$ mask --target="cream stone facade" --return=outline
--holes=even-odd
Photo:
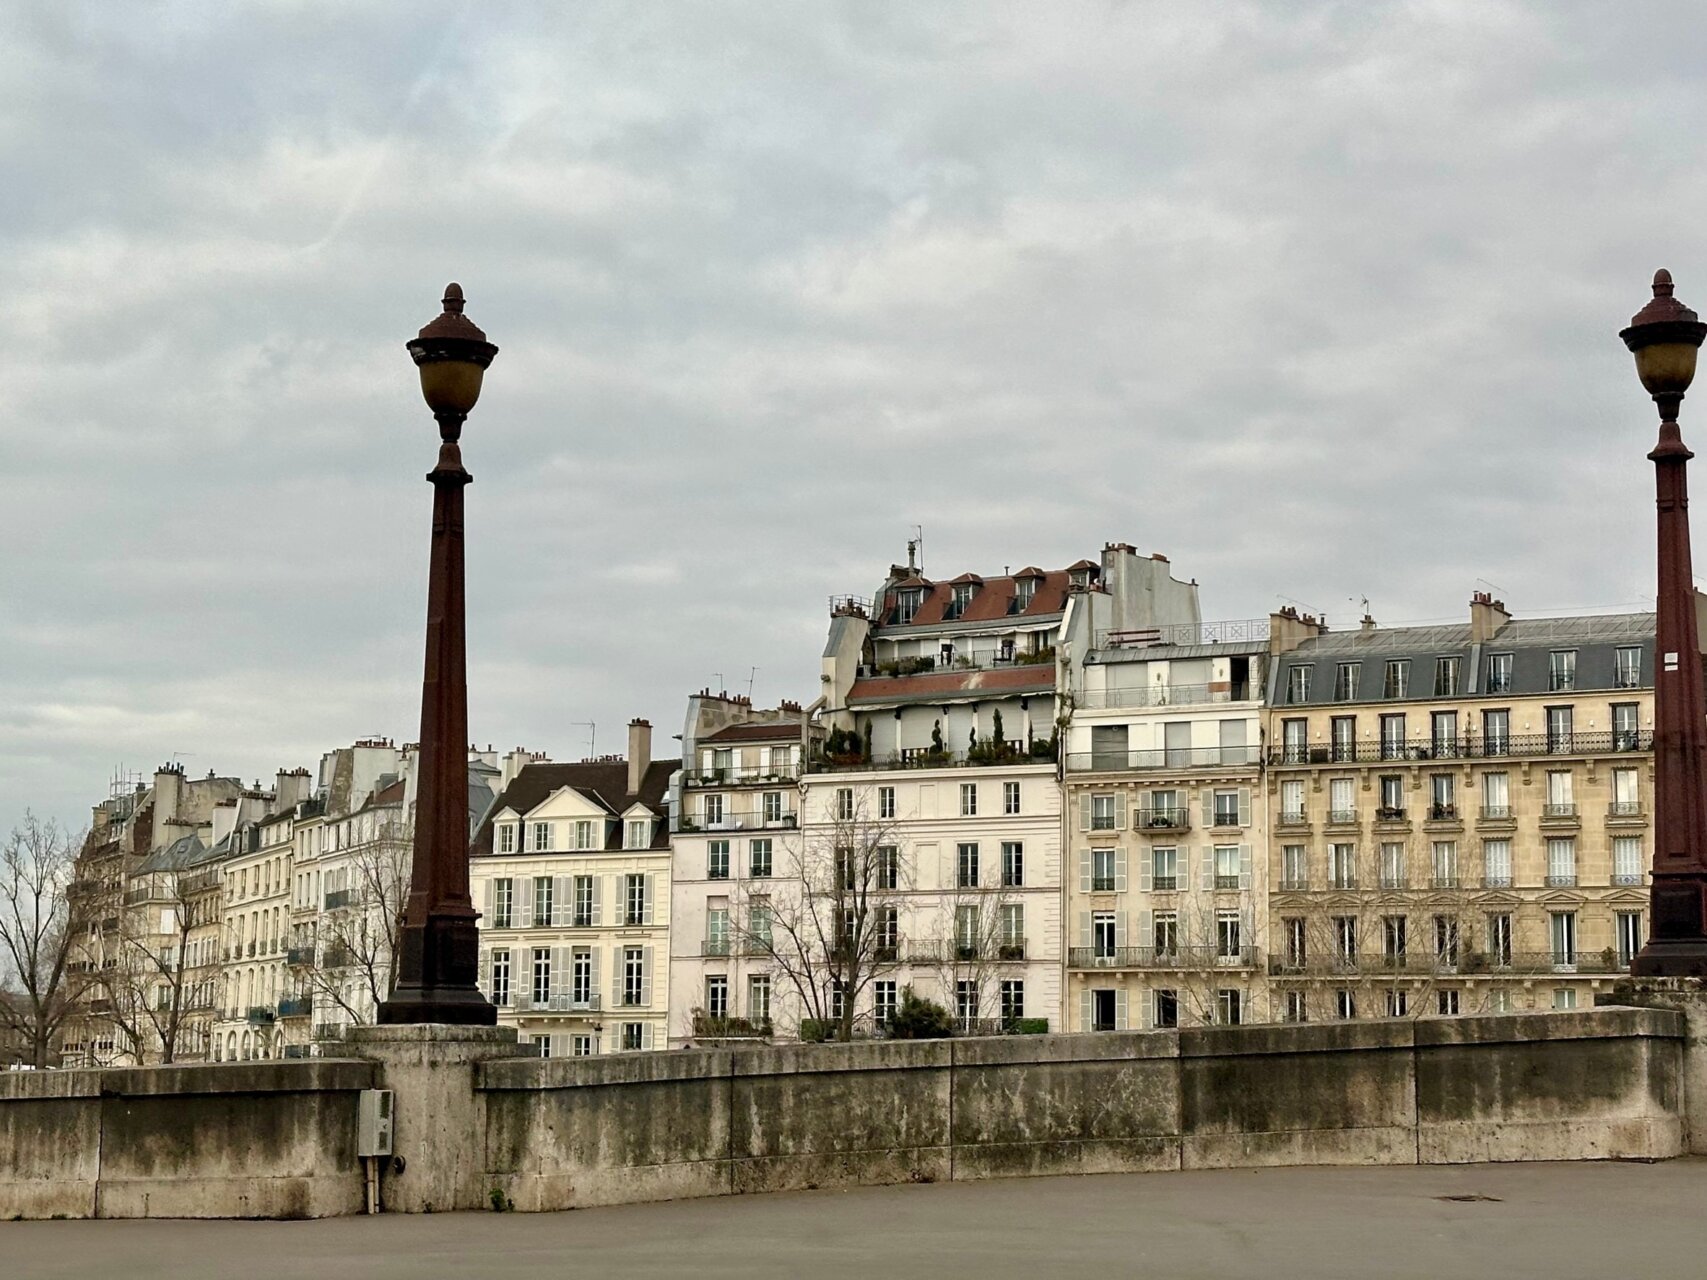
[[[1269,970],[1277,1016],[1293,1020],[1587,1007],[1624,974],[1644,939],[1650,842],[1653,616],[1647,613],[1512,621],[1500,603],[1478,594],[1467,626],[1363,629],[1313,636],[1276,662],[1268,711],[1266,804],[1271,832]]]

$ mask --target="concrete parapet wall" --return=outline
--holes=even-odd
[[[377,1070],[372,1062],[319,1060],[54,1072],[0,1073],[0,1218],[319,1217],[359,1212],[362,1204],[362,1179],[355,1151],[357,1092],[373,1085]]]
[[[740,1192],[880,1183],[1182,1168],[1668,1157],[1682,1152],[1683,1021],[1672,1012],[1601,1008],[1592,1012],[1088,1035],[711,1050],[601,1059],[489,1061],[476,1065],[476,1090],[485,1096],[485,1176],[523,1209],[537,1210]]]

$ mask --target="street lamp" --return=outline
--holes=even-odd
[[[1655,849],[1653,857],[1649,938],[1631,966],[1636,976],[1707,976],[1707,773],[1707,712],[1695,609],[1687,503],[1686,465],[1693,454],[1684,446],[1676,416],[1692,378],[1707,325],[1674,297],[1670,272],[1662,269],[1653,277],[1653,298],[1619,335],[1635,356],[1638,376],[1660,410],[1659,442],[1649,456],[1656,468],[1658,559],[1654,736]]]
[[[442,312],[406,345],[418,369],[424,398],[438,422],[441,440],[437,464],[427,477],[434,489],[427,627],[411,877],[400,934],[394,990],[378,1010],[378,1022],[495,1025],[497,1010],[477,988],[478,931],[468,879],[467,719],[463,521],[463,488],[473,479],[462,465],[459,442],[462,425],[478,399],[484,372],[498,350],[464,314],[462,287],[454,283],[446,287]]]

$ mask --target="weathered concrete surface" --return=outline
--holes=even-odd
[[[316,1217],[359,1211],[363,1191],[354,1151],[357,1091],[373,1084],[376,1068],[369,1062],[315,1060],[64,1072],[7,1073],[0,1077],[0,1217]]]
[[[1707,1200],[1707,1161],[1682,1160],[1656,1164],[1603,1163],[1233,1170],[853,1189],[604,1208],[557,1215],[464,1214],[300,1222],[49,1222],[0,1224],[0,1254],[8,1275],[48,1280],[109,1276],[135,1280],[192,1280],[255,1271],[273,1280],[523,1280],[570,1275],[644,1280],[736,1276],[749,1280],[912,1278],[1161,1277],[1178,1280],[1305,1276],[1313,1280],[1422,1280],[1490,1276],[1505,1280],[1574,1280],[1578,1277],[1688,1277],[1701,1273],[1700,1205]]]
[[[1707,1155],[1707,980],[1691,978],[1628,978],[1617,983],[1609,996],[1596,996],[1596,1003],[1675,1010],[1684,1020],[1685,1052],[1682,1082],[1685,1146],[1692,1154]]]
[[[1650,1010],[1604,1009],[1431,1021],[1359,1022],[1138,1033],[705,1051],[611,1059],[489,1061],[476,1068],[476,1089],[486,1096],[485,1179],[524,1209],[541,1210],[699,1195],[1067,1173],[1324,1164],[1405,1164],[1483,1160],[1666,1158],[1681,1153],[1681,1022],[1677,1014]]]
[[[384,1168],[380,1182],[381,1206],[388,1212],[425,1213],[484,1205],[487,1194],[480,1137],[486,1128],[485,1097],[474,1089],[476,1063],[516,1053],[517,1035],[515,1028],[418,1024],[349,1028],[344,1042],[352,1054],[372,1061],[378,1068],[381,1087],[396,1091],[393,1151],[402,1161],[401,1173],[393,1162]]]

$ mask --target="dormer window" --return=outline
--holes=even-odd
[[[650,820],[643,818],[631,818],[626,821],[625,849],[644,849],[649,847],[652,841],[651,824]]]
[[[916,615],[922,602],[923,590],[918,588],[906,588],[897,592],[896,615],[896,622],[901,624],[910,623]]]
[[[954,619],[962,617],[971,603],[974,588],[971,583],[953,584],[951,588],[951,600],[947,618]]]
[[[1015,597],[1017,606],[1021,611],[1029,606],[1035,595],[1037,582],[1035,578],[1027,577],[1017,580],[1015,588]]]

